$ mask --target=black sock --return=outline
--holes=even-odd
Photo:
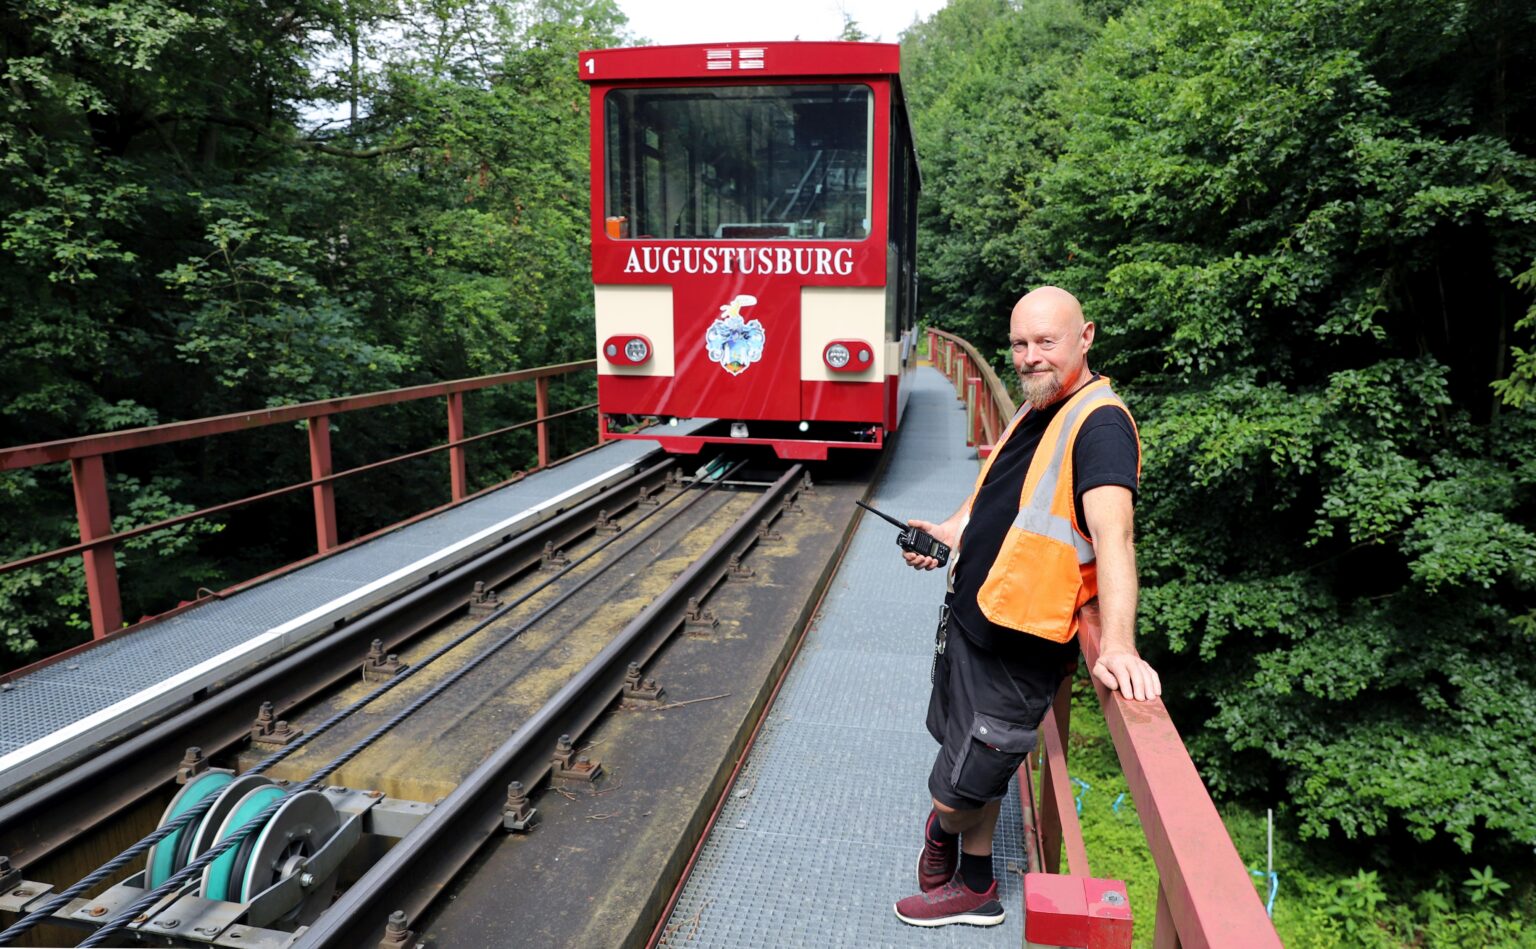
[[[935,844],[945,847],[951,847],[957,844],[959,834],[952,834],[943,830],[941,823],[936,812],[931,812],[926,831],[927,839]]]
[[[967,888],[978,893],[984,893],[993,885],[994,879],[991,854],[978,855],[962,852],[959,869],[962,880]]]

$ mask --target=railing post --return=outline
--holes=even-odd
[[[1051,754],[1041,754],[1040,832],[1044,870],[1049,873],[1061,873],[1061,855],[1064,835],[1061,810],[1057,795],[1052,792],[1053,784],[1058,781],[1065,786],[1069,779],[1067,752],[1070,727],[1070,711],[1073,676],[1069,674],[1063,680],[1054,699],[1051,712],[1042,723],[1042,728],[1055,727],[1059,737],[1060,761],[1053,761]],[[1073,873],[1083,874],[1083,868],[1073,866]],[[1059,766],[1062,772],[1058,777],[1054,770]]]
[[[1061,872],[1061,859],[1062,839],[1061,816],[1055,796],[1051,790],[1053,779],[1053,766],[1049,756],[1042,754],[1040,763],[1039,834],[1043,873],[1057,873]]]
[[[455,445],[449,448],[449,460],[451,491],[451,497],[454,502],[462,500],[467,493],[466,484],[467,479],[465,450],[463,446]],[[450,443],[461,441],[465,436],[463,401],[463,392],[449,392],[447,396],[448,437]]]
[[[976,446],[982,444],[983,424],[983,409],[981,397],[981,378],[976,376],[968,376],[966,382],[969,429],[969,434],[968,446]]]
[[[122,612],[113,544],[105,544],[82,552],[94,639],[100,639],[122,626]],[[98,454],[70,460],[78,522],[82,543],[111,533],[111,520],[103,458]]]
[[[547,467],[549,462],[549,449],[547,425],[544,420],[549,411],[549,380],[547,376],[541,376],[535,380],[536,390],[536,415],[538,420],[536,428],[538,464],[541,469]]]
[[[313,486],[312,491],[315,521],[317,552],[324,553],[339,544],[334,495],[334,482],[327,482]],[[329,420],[329,416],[321,415],[310,418],[307,423],[312,480],[327,477],[333,473]]]
[[[1160,880],[1158,889],[1153,936],[1153,949],[1180,949],[1181,943],[1164,886]]]

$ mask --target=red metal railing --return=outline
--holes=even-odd
[[[1247,949],[1277,949],[1282,945],[1217,811],[1162,701],[1131,702],[1092,681],[1160,878],[1152,944],[1158,949],[1243,946]],[[1072,877],[1036,878],[1053,897],[1071,890],[1082,913],[1074,925],[1057,926],[1048,939],[1033,931],[1037,924],[1065,919],[1041,912],[1026,915],[1026,940],[1076,946],[1130,947],[1131,921],[1123,890],[1100,885],[1119,881],[1093,881],[1068,771],[1072,679],[1065,680],[1040,728],[1040,744],[1018,772],[1028,860],[1032,873],[1060,874],[1062,850],[1066,853]],[[1016,408],[1001,381],[969,342],[942,331],[929,329],[929,360],[952,381],[968,412],[968,441],[983,454],[991,449]],[[1078,639],[1088,668],[1098,661],[1100,631],[1096,609],[1084,610]]]
[[[595,408],[596,402],[553,413],[549,412],[549,386],[551,378],[594,370],[595,360],[583,361],[262,410],[0,449],[0,472],[68,461],[71,467],[81,542],[1,564],[0,574],[78,554],[84,563],[94,638],[99,639],[123,627],[114,545],[127,539],[239,508],[253,503],[309,489],[313,498],[317,554],[324,554],[340,547],[335,504],[335,483],[341,479],[447,450],[452,504],[467,499],[466,448],[473,443],[532,426],[536,428],[538,469],[550,465],[548,422]],[[125,450],[175,443],[297,421],[307,423],[311,479],[123,531],[112,532],[104,457]],[[446,399],[448,441],[444,443],[338,472],[332,470],[330,417],[369,408],[439,397]],[[467,392],[528,381],[535,383],[536,418],[468,437],[465,433],[463,395]],[[385,531],[436,512],[440,507],[389,526]]]
[[[981,458],[987,457],[1013,413],[1013,402],[1004,385],[988,363],[968,341],[938,329],[928,328],[930,361],[950,380],[967,409],[967,445],[977,447]]]

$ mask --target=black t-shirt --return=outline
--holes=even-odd
[[[1064,399],[1043,410],[1029,412],[1001,447],[973,504],[969,521],[961,537],[961,552],[956,563],[951,597],[952,619],[975,644],[995,652],[1032,653],[1042,662],[1071,661],[1077,650],[1075,640],[1061,644],[989,622],[975,601],[1018,510],[1024,478],[1046,428],[1068,400]],[[1077,522],[1087,530],[1081,499],[1087,490],[1104,485],[1119,485],[1132,490],[1133,500],[1138,489],[1138,442],[1129,415],[1117,405],[1097,407],[1083,423],[1073,449],[1073,488]]]

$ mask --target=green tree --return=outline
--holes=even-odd
[[[977,341],[1002,343],[1009,307],[1040,264],[1026,238],[1034,214],[1032,182],[1058,149],[1060,129],[1044,102],[1045,93],[1061,83],[1096,30],[1073,0],[1042,0],[1022,6],[1003,0],[954,0],[947,7],[903,34],[903,82],[912,107],[914,135],[922,166],[923,185],[919,218],[923,308],[928,319]]]
[[[580,48],[612,44],[624,20],[612,0],[528,0],[520,3],[303,0],[277,8],[229,2],[21,0],[0,11],[0,399],[0,442],[11,445],[578,358],[590,349],[590,293],[586,268],[586,93],[572,65]],[[303,477],[304,459],[290,430],[266,429],[228,444],[115,457],[113,513],[181,511],[221,502]],[[158,611],[204,586],[233,582],[304,555],[310,532],[302,504],[280,504],[232,514],[175,546],[183,560],[149,569],[144,551],[121,550],[127,615]],[[9,665],[83,635],[76,564],[0,577],[0,664]],[[5,559],[71,542],[68,471],[45,469],[6,477],[0,497]],[[353,425],[337,435],[338,463],[362,463],[442,440],[441,408],[424,405]],[[353,533],[442,500],[436,479],[386,476],[343,484],[343,531]],[[520,435],[475,452],[477,469],[507,471],[528,465],[529,439]],[[487,428],[528,417],[532,399],[515,395],[476,402],[471,423]]]
[[[1276,804],[1306,835],[1371,841],[1381,866],[1416,852],[1480,867],[1536,843],[1536,758],[1522,734],[1536,700],[1536,419],[1530,414],[1536,238],[1536,88],[1531,71],[1536,10],[1516,3],[1171,0],[1077,5],[959,0],[903,36],[907,85],[924,166],[924,303],[928,317],[984,344],[1002,340],[1009,306],[1022,291],[1049,281],[1077,292],[1100,327],[1093,361],[1112,376],[1140,418],[1146,454],[1140,510],[1144,640],[1171,686],[1168,700],[1216,792]]]
[[[1536,425],[1528,414],[1499,413],[1487,387],[1504,369],[1503,337],[1522,300],[1515,269],[1536,256],[1536,165],[1529,152],[1529,91],[1481,105],[1473,94],[1483,80],[1455,67],[1480,37],[1503,33],[1511,63],[1529,54],[1529,10],[1473,13],[1458,4],[1415,8],[1412,38],[1406,8],[1389,4],[1146,3],[1109,25],[1056,102],[1067,129],[1060,158],[1040,182],[1034,241],[1049,265],[1039,276],[1083,290],[1102,325],[1102,356],[1142,413],[1147,451],[1143,541],[1148,626],[1166,639],[1185,714],[1210,720],[1195,742],[1218,789],[1282,794],[1308,834],[1374,835],[1399,827],[1424,840],[1443,834],[1469,850],[1478,836],[1536,843],[1536,757],[1509,729],[1536,700],[1528,676],[1508,673],[1536,668],[1536,644],[1518,619],[1529,614],[1536,577],[1536,535],[1530,530]]]

